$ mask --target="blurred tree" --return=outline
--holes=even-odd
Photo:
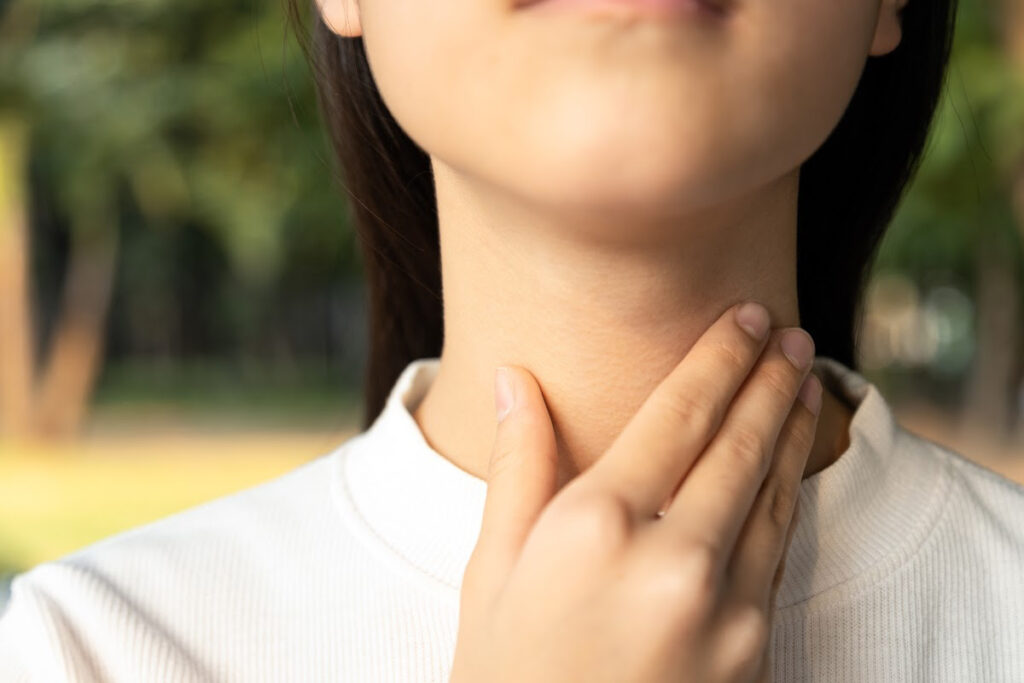
[[[947,87],[920,172],[884,242],[877,268],[900,270],[922,283],[939,273],[955,274],[960,281],[973,282],[972,296],[975,306],[976,349],[966,384],[962,420],[1006,441],[1014,438],[1021,386],[1021,245],[1020,234],[1024,234],[1024,213],[1011,213],[1011,187],[1024,159],[1024,72],[1009,56],[1013,48],[999,38],[999,27],[1008,26],[1019,5],[1013,0],[997,5],[981,0],[962,0]]]
[[[316,123],[312,87],[301,52],[286,32],[282,7],[260,0],[209,3],[202,0],[152,0],[130,3],[117,0],[13,0],[0,7],[0,174],[0,278],[0,427],[9,435],[68,435],[80,426],[101,360],[126,196],[151,230],[173,232],[185,225],[201,225],[225,250],[235,277],[258,288],[274,280],[281,268],[283,233],[296,218],[313,219],[341,234],[341,203],[319,202],[316,213],[295,211],[311,184],[325,176],[322,133]],[[43,362],[36,363],[37,333],[33,320],[25,178],[29,159],[42,170],[70,230],[70,247],[59,305]],[[281,42],[280,75],[298,77],[300,110],[289,109],[285,88],[268,78],[261,45]]]
[[[1016,224],[1020,238],[1024,243],[1024,141],[1024,97],[1019,95],[1020,90],[1024,90],[1024,4],[1017,0],[1002,0],[1001,10],[1005,19],[1002,23],[1003,30],[1001,41],[1008,55],[1018,85],[1018,95],[1014,102],[1015,110],[1010,115],[1008,125],[1012,127],[1013,143],[1011,147],[1010,169],[1007,175],[1009,179],[1011,200]],[[1018,325],[1013,338],[1017,345],[1010,347],[1014,355],[1011,375],[1012,404],[1016,409],[1013,414],[1017,434],[1024,436],[1024,345],[1024,333]],[[1015,313],[1021,312],[1020,297],[1015,297]],[[1018,269],[1017,292],[1020,292],[1021,277]]]
[[[294,318],[296,306],[322,295],[332,277],[356,269],[356,253],[325,143],[306,62],[288,34],[279,0],[135,0],[0,0],[0,429],[7,434],[70,434],[81,421],[104,354],[108,309],[129,318],[132,331],[183,328],[182,336],[217,337],[222,327],[235,330],[229,341],[252,340],[259,325],[277,330],[310,327],[309,318]],[[925,280],[941,269],[973,283],[978,336],[968,389],[968,419],[988,424],[999,433],[1009,432],[1021,386],[1021,237],[1024,227],[1024,4],[1018,0],[962,0],[949,86],[921,172],[887,236],[878,264]],[[45,240],[29,208],[41,185],[49,212],[67,229],[67,258],[50,259],[63,271],[54,305],[40,303],[38,261],[31,250]],[[226,270],[224,290],[212,291],[210,272]]]
[[[28,243],[23,170],[26,165],[27,121],[4,111],[0,123],[0,421],[11,433],[20,434],[28,431],[32,411],[31,394],[33,357],[31,340],[27,325],[30,320],[27,286],[28,274]]]

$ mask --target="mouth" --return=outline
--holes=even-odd
[[[633,12],[662,17],[694,16],[715,17],[724,17],[733,11],[733,0],[515,0],[514,9],[538,9],[542,8],[561,9],[576,9],[580,10],[612,8],[629,12]]]

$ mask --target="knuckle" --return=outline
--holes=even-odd
[[[796,420],[788,435],[788,439],[791,445],[800,453],[809,453],[813,445],[815,434],[810,412],[805,410],[803,414],[808,419],[800,419]]]
[[[563,497],[560,501],[560,517],[570,528],[571,538],[589,547],[595,547],[610,550],[621,548],[631,535],[632,521],[628,506],[613,493],[592,491],[586,491]]]
[[[712,549],[704,543],[684,546],[675,546],[672,550],[660,548],[644,553],[639,559],[637,588],[656,609],[672,605],[680,619],[687,624],[702,620],[712,613],[719,588],[716,565]]]
[[[728,439],[728,445],[731,452],[744,463],[749,466],[755,468],[760,472],[766,472],[771,456],[762,436],[752,429],[744,426],[739,426],[730,431]]]
[[[771,623],[769,618],[761,608],[752,604],[744,604],[736,609],[727,628],[726,636],[731,644],[732,654],[732,664],[740,670],[747,670],[756,669],[763,657],[771,636]]]
[[[715,359],[717,366],[732,369],[739,369],[746,368],[749,364],[749,357],[751,353],[748,346],[722,342],[714,345],[711,351]]]
[[[665,400],[665,406],[674,420],[685,425],[705,441],[709,441],[714,434],[718,420],[718,408],[713,400],[701,391],[691,390],[685,393],[673,394]]]
[[[708,600],[717,594],[720,582],[719,577],[721,562],[721,549],[714,543],[710,541],[700,541],[685,545],[676,563],[680,575],[684,577],[687,585],[695,593],[695,597],[698,601],[697,607],[705,606],[701,599]]]
[[[773,400],[784,404],[790,402],[794,399],[796,392],[794,386],[794,374],[798,372],[788,361],[785,361],[784,370],[778,370],[773,368],[765,370],[762,374],[761,383],[773,396]]]
[[[773,485],[769,495],[769,512],[772,523],[776,525],[779,529],[785,530],[789,525],[792,515],[792,511],[795,505],[796,493],[790,486],[785,483],[777,480]]]
[[[488,474],[489,478],[497,475],[502,475],[509,466],[510,468],[516,460],[515,456],[516,452],[513,444],[504,440],[499,440],[494,445],[488,467]]]

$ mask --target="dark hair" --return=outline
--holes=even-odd
[[[909,182],[918,167],[944,83],[951,48],[958,0],[911,0],[902,10],[902,40],[890,54],[869,58],[851,102],[831,135],[801,167],[798,207],[797,272],[800,322],[816,341],[816,355],[829,356],[856,370],[855,341],[865,280],[878,245]],[[285,0],[288,18],[315,75],[320,113],[327,125],[362,252],[369,302],[369,356],[364,378],[364,429],[374,422],[399,374],[411,360],[441,355],[443,332],[439,238],[433,178],[428,155],[404,133],[381,100],[366,58],[362,37],[339,37],[326,27],[314,1],[309,7],[314,21],[310,35],[305,32],[299,0]]]

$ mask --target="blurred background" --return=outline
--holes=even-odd
[[[13,574],[119,531],[274,477],[335,447],[357,430],[366,329],[360,263],[333,174],[326,137],[319,127],[311,77],[299,46],[288,33],[281,0],[0,0],[0,606]],[[1024,2],[963,0],[947,91],[923,166],[883,244],[870,285],[859,341],[863,374],[879,385],[904,425],[1020,482],[1024,474]]]

